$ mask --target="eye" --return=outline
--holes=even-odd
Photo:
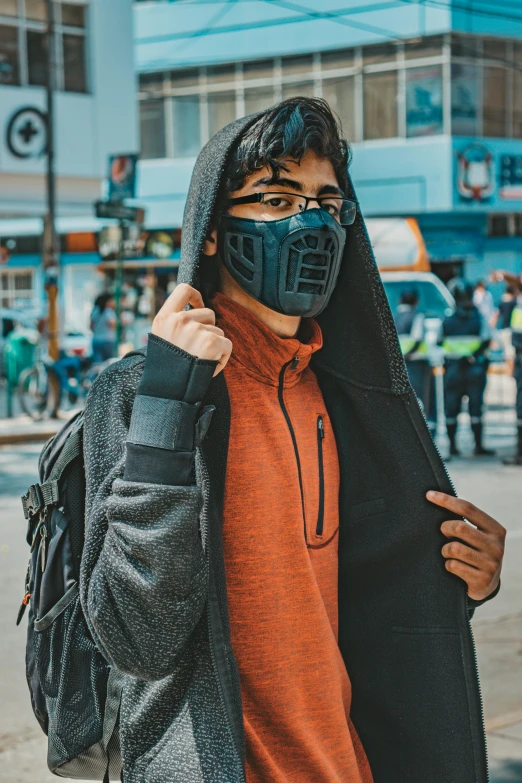
[[[339,218],[341,210],[341,204],[339,200],[335,199],[321,199],[320,204],[321,208],[326,211],[332,216],[336,218]]]
[[[263,202],[273,208],[285,208],[290,206],[290,200],[281,196],[273,196]]]

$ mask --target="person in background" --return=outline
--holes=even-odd
[[[513,285],[507,284],[499,304],[497,320],[495,326],[498,331],[498,338],[503,350],[506,362],[512,375],[514,371],[514,364],[515,350],[513,346],[511,328],[511,320],[513,311],[516,305],[517,291]]]
[[[505,465],[522,465],[522,276],[499,270],[491,276],[494,281],[504,281],[513,288],[515,295],[514,306],[511,312],[510,324],[512,345],[515,351],[513,373],[516,383],[517,440],[516,454],[503,460]]]
[[[90,327],[93,334],[92,347],[93,357],[94,363],[101,363],[114,357],[115,353],[116,324],[115,305],[112,294],[105,293],[97,296],[90,320]]]
[[[468,397],[471,425],[475,441],[475,456],[491,456],[495,453],[483,446],[483,426],[482,422],[483,402],[487,378],[488,361],[486,352],[491,340],[491,331],[486,319],[479,311],[475,304],[472,286],[464,281],[457,278],[450,287],[456,303],[456,312],[443,320],[441,341],[446,354],[445,367],[445,407],[447,431],[450,442],[450,456],[460,456],[456,445],[457,419],[464,395]]]
[[[496,313],[493,297],[490,291],[488,290],[485,282],[481,280],[476,283],[473,295],[473,303],[489,326],[492,326]]]
[[[428,347],[425,340],[425,314],[419,310],[419,296],[417,291],[412,289],[403,291],[400,298],[400,303],[394,317],[402,352],[404,356],[409,376],[410,382],[422,405],[430,433],[434,436],[436,429],[436,419],[434,385],[434,381],[428,356]]]

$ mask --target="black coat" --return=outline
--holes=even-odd
[[[315,355],[313,364],[336,435],[341,471],[339,561],[339,644],[353,687],[352,718],[367,753],[376,783],[484,783],[488,780],[484,729],[476,661],[464,581],[447,572],[440,552],[445,541],[439,527],[449,514],[427,502],[424,494],[431,488],[454,494],[453,486],[430,435],[409,382],[391,314],[361,213],[350,227],[337,287],[325,312],[319,318],[325,347]],[[200,155],[193,178],[184,216],[180,280],[205,289],[205,269],[200,269],[200,255],[228,152],[237,137],[252,120],[247,118],[223,129]],[[226,389],[223,381],[214,402],[225,411],[221,420],[222,433],[228,437],[229,419]],[[226,448],[221,446],[219,480],[224,481]],[[217,565],[223,580],[221,559]]]
[[[216,407],[207,433],[209,406],[196,427],[186,421],[196,373],[205,373],[205,365],[171,345],[152,340],[148,356],[125,359],[102,374],[91,391],[85,413],[86,534],[80,583],[82,606],[97,646],[124,675],[120,713],[120,735],[125,783],[244,783],[244,744],[239,679],[230,640],[221,526],[230,423],[230,405],[223,373],[212,380],[204,403]],[[320,318],[325,347],[314,356],[314,366],[336,436],[341,472],[339,562],[339,645],[353,686],[352,718],[367,753],[375,783],[487,783],[487,766],[477,673],[464,582],[446,572],[440,550],[444,542],[439,526],[448,515],[425,500],[427,489],[453,490],[410,386],[392,318],[361,216],[348,234],[340,276],[330,304]],[[201,152],[194,172],[184,218],[180,280],[208,291],[215,276],[215,261],[201,265],[201,253],[229,151],[252,117],[223,128]],[[196,448],[196,478],[190,470],[192,448]]]

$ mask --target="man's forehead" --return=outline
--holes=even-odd
[[[280,167],[276,177],[270,166],[265,166],[253,172],[246,177],[242,191],[247,189],[251,190],[254,187],[266,188],[275,185],[285,185],[299,191],[306,192],[311,188],[319,190],[328,185],[338,189],[339,185],[332,163],[326,158],[319,158],[315,153],[307,152],[300,161],[290,158],[283,158],[276,160]],[[290,182],[295,183],[290,186]]]

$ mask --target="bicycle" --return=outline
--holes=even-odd
[[[100,373],[107,366],[116,360],[112,359],[100,364],[93,364],[91,359],[85,359],[75,356],[62,356],[58,361],[54,362],[48,357],[40,357],[33,366],[23,371],[20,375],[18,385],[18,396],[22,410],[35,421],[40,421],[47,418],[57,418],[64,396],[70,405],[74,405],[86,397],[92,385]]]

